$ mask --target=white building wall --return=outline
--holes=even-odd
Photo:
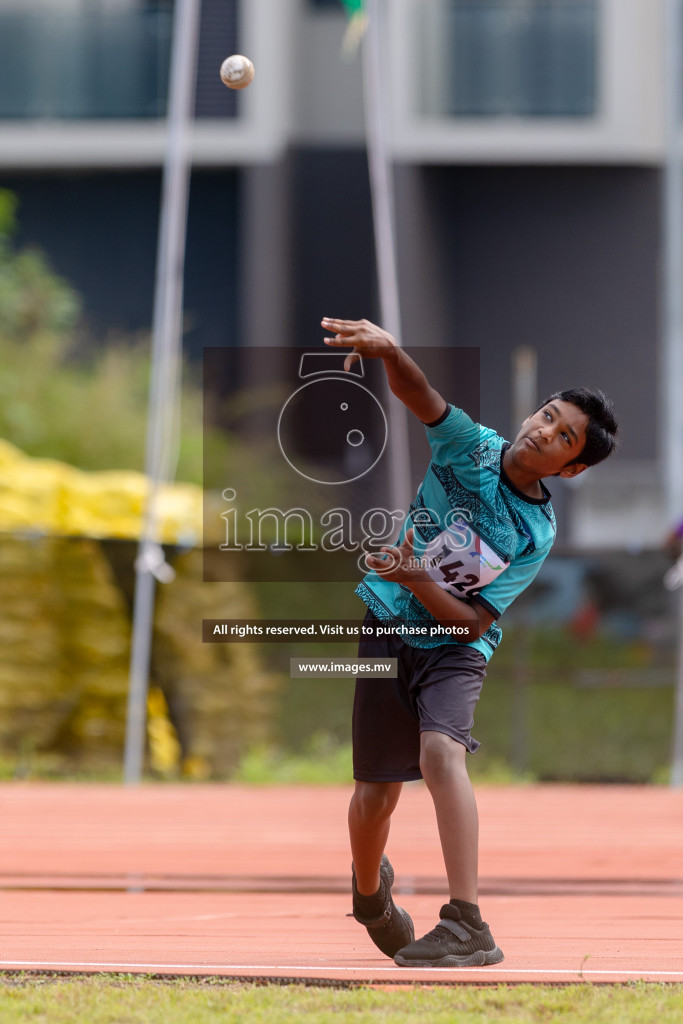
[[[393,0],[389,6],[392,90],[392,146],[395,157],[403,162],[468,163],[564,163],[605,162],[655,164],[663,159],[663,0],[600,0],[598,112],[594,118],[426,118],[417,111],[416,76],[424,73],[421,65],[426,57],[416,49],[414,25],[423,0]]]

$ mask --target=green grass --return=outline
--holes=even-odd
[[[483,745],[468,764],[474,782],[552,781],[609,782],[666,784],[668,780],[675,677],[674,654],[669,643],[644,641],[641,637],[621,638],[603,630],[583,639],[562,626],[525,627],[511,611],[504,626],[504,640],[490,662],[472,733]],[[315,781],[316,752],[310,738],[325,734],[329,739],[324,758],[319,756],[321,777],[326,781],[347,781],[342,772],[332,780],[330,748],[336,743],[341,752],[349,743],[354,680],[289,679],[288,669],[290,655],[323,656],[344,651],[355,654],[354,644],[260,644],[260,654],[271,671],[282,673],[282,686],[277,695],[271,746],[278,749],[266,757],[263,751],[250,752],[248,769],[254,782],[275,781]],[[348,582],[310,585],[259,584],[252,589],[263,618],[360,618],[365,609]],[[669,670],[670,686],[647,685],[648,674]],[[605,685],[585,686],[586,676],[599,677],[605,673]],[[624,685],[607,685],[616,671],[623,671]],[[343,770],[342,753],[335,763]]]
[[[332,785],[352,784],[352,748],[350,743],[337,743],[332,735],[322,731],[313,734],[309,743],[303,752],[298,754],[289,752],[283,749],[263,746],[252,749],[243,757],[237,770],[231,777],[232,782],[261,785],[297,784]],[[469,770],[473,782],[478,785],[524,785],[538,780],[530,773],[515,772],[506,762],[492,758],[479,760],[472,758],[469,762]],[[662,785],[668,780],[662,779]]]
[[[289,752],[282,749],[263,746],[253,748],[242,759],[230,781],[262,785],[275,784],[345,784],[352,782],[352,750],[350,744],[338,744],[329,733],[321,732],[314,733],[305,750],[299,754]]]
[[[401,986],[384,990],[367,987],[339,988],[298,985],[260,985],[216,979],[159,980],[123,975],[64,978],[0,977],[0,1024],[207,1024],[220,1020],[222,1024],[279,1024],[283,1022],[314,1024],[366,1024],[543,1024],[560,1020],[563,1024],[656,1024],[683,1019],[683,986],[639,983],[606,987],[581,984],[563,987],[537,986]]]
[[[489,665],[472,732],[483,746],[468,762],[472,778],[479,782],[543,781],[610,782],[666,784],[668,779],[675,676],[673,661],[637,641],[625,642],[601,634],[580,643],[567,629],[543,627],[525,632],[506,626],[504,641]],[[273,743],[279,750],[269,758],[274,781],[289,770],[303,775],[302,759],[316,760],[310,737],[325,734],[342,749],[349,743],[354,680],[289,679],[286,673],[289,655],[304,653],[312,657],[356,649],[349,645],[263,645],[260,650],[271,671],[284,673],[282,687],[278,694]],[[359,614],[348,586],[330,585],[316,587],[320,618],[352,618]],[[647,680],[647,673],[668,668],[673,683],[668,686],[634,685],[583,686],[585,676],[623,670],[626,681],[630,672]],[[276,585],[261,588],[258,596],[264,617],[285,617]],[[307,605],[295,586],[287,591],[292,617],[306,617]],[[330,756],[324,757],[320,765],[325,781],[330,781]],[[261,781],[266,781],[266,759],[261,757]],[[305,770],[306,779],[316,780],[313,765]]]

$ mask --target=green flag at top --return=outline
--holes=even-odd
[[[342,48],[342,56],[346,59],[352,59],[358,47],[367,23],[367,16],[365,10],[365,0],[340,0],[349,20]]]

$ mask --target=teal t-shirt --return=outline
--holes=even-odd
[[[535,578],[554,541],[556,532],[555,519],[548,490],[541,484],[544,497],[536,499],[524,495],[508,480],[500,462],[508,443],[493,430],[473,422],[464,411],[451,407],[445,418],[435,426],[425,428],[432,455],[428,470],[419,488],[401,532],[400,541],[409,527],[414,527],[414,553],[421,557],[432,578],[454,596],[479,602],[497,618]],[[436,620],[405,586],[386,580],[373,571],[366,575],[355,591],[378,619],[397,627],[406,643],[418,647],[429,648],[459,641],[447,635],[428,636],[414,630],[417,625],[436,625]],[[468,644],[489,659],[503,635],[499,626],[494,622],[480,638]]]

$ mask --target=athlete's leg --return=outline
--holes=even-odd
[[[350,804],[348,818],[351,848],[358,892],[367,895],[376,893],[380,885],[380,863],[389,835],[391,815],[397,804],[402,787],[402,782],[378,782],[356,781],[354,793]]]
[[[476,905],[478,900],[478,812],[465,761],[467,751],[463,745],[444,733],[424,730],[421,734],[420,768],[434,804],[442,849],[449,885],[451,899],[458,899]]]
[[[356,786],[349,810],[349,827],[354,868],[352,877],[353,915],[359,923],[365,926],[372,941],[386,956],[393,957],[400,950],[414,942],[414,928],[410,915],[393,901],[391,891],[394,880],[393,868],[383,851],[388,839],[391,815],[397,803],[402,786],[401,782],[378,782],[356,781]]]

